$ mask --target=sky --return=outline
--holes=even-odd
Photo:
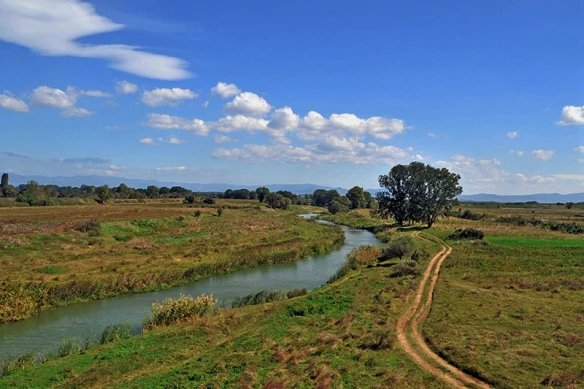
[[[274,184],[313,183],[325,186],[378,188],[377,179],[397,164],[421,161],[460,174],[464,193],[525,194],[547,192],[584,192],[584,5],[581,0],[404,1],[214,1],[210,2],[137,0],[92,2],[77,0],[0,0],[0,171],[22,174],[53,176],[98,175],[191,183]]]

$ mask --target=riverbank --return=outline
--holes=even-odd
[[[384,387],[397,386],[407,388],[429,387],[445,388],[441,381],[419,369],[398,347],[395,332],[397,320],[406,307],[419,282],[419,275],[395,276],[393,266],[377,266],[354,269],[337,281],[317,289],[307,295],[279,302],[227,310],[221,309],[213,315],[195,318],[181,324],[158,328],[137,337],[122,340],[10,374],[0,379],[0,387],[50,386],[64,388],[81,387],[192,387],[217,385],[221,387],[299,387]],[[426,241],[424,249],[433,252],[438,246]],[[420,259],[420,267],[426,266],[428,259]]]
[[[323,225],[296,217],[296,213],[307,208],[290,211],[278,211],[259,206],[245,209],[225,209],[220,216],[214,208],[197,209],[178,204],[141,204],[128,206],[54,207],[43,208],[42,213],[35,213],[29,210],[0,209],[0,220],[4,222],[0,237],[0,254],[5,277],[0,283],[0,323],[28,318],[49,308],[125,294],[164,289],[211,276],[264,265],[290,262],[316,254],[328,253],[344,244],[344,234],[340,228]]]

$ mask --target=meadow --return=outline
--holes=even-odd
[[[431,230],[409,225],[399,229],[388,221],[371,218],[368,209],[322,217],[335,222],[372,230],[390,242],[411,234],[420,236],[403,260],[385,258],[378,249],[364,247],[354,251],[330,283],[309,293],[264,292],[238,300],[238,308],[221,308],[209,314],[179,319],[175,322],[151,326],[144,334],[77,351],[65,357],[50,360],[44,364],[13,371],[0,379],[0,387],[196,387],[285,388],[294,387],[345,388],[359,387],[442,388],[451,387],[436,374],[416,364],[400,345],[395,327],[414,299],[423,271],[444,244],[453,250],[443,261],[426,319],[424,314],[418,327],[424,340],[434,352],[454,366],[496,388],[584,388],[584,274],[583,235],[549,228],[545,223],[516,223],[517,217],[542,219],[555,223],[580,223],[582,209],[553,205],[505,206],[462,204],[455,214],[441,219]],[[486,238],[455,240],[449,238],[456,229],[473,228],[484,232]],[[268,211],[245,208],[254,220]],[[481,216],[475,220],[461,217],[466,209]],[[422,301],[432,296],[429,286],[423,290]],[[427,360],[437,371],[446,371],[433,361]],[[246,306],[256,300],[275,302]],[[400,271],[413,263],[415,271]],[[406,337],[412,338],[412,329],[406,328]],[[114,223],[131,223],[132,218]],[[414,345],[414,351],[420,352],[420,345]]]
[[[169,287],[216,274],[234,271],[241,268],[293,261],[317,253],[329,252],[343,244],[344,236],[340,228],[322,225],[299,218],[295,214],[311,210],[297,206],[293,211],[275,211],[252,201],[226,200],[213,207],[189,207],[177,201],[116,204],[112,205],[0,208],[0,302],[0,322],[23,319],[48,308],[73,302]]]

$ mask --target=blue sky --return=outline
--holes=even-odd
[[[584,25],[584,4],[580,1],[445,1],[375,2],[333,1],[166,2],[158,1],[0,0],[0,132],[0,170],[22,174],[59,175],[99,175],[183,182],[224,182],[236,184],[314,183],[324,185],[377,187],[377,175],[387,173],[394,164],[419,160],[458,172],[466,193],[584,192]]]

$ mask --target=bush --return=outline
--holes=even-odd
[[[377,246],[370,246],[361,246],[352,250],[347,256],[347,260],[328,281],[328,283],[332,283],[342,278],[352,270],[356,270],[361,267],[373,265],[382,254],[382,249]]]
[[[349,206],[346,205],[339,201],[335,200],[328,206],[327,211],[334,215],[341,212],[346,212],[349,210]]]
[[[112,325],[107,326],[102,333],[99,340],[99,344],[104,344],[119,340],[124,339],[131,337],[131,328],[129,322],[123,322],[125,323],[120,323]]]
[[[61,343],[58,349],[57,353],[59,357],[64,357],[70,355],[77,354],[80,352],[82,348],[78,339],[76,338],[70,338],[68,339],[64,339]]]
[[[203,201],[204,203],[209,204],[216,204],[215,199],[214,199],[210,197],[206,197]]]
[[[280,301],[284,300],[288,298],[288,292],[282,290],[278,290],[272,291],[264,290],[257,293],[253,293],[246,296],[234,298],[231,304],[231,308],[238,308],[251,305],[257,305],[276,301]]]
[[[291,200],[278,193],[270,193],[266,196],[265,200],[267,205],[272,208],[277,209],[281,209],[285,210],[289,209],[289,208],[291,204]]]
[[[89,221],[77,223],[73,228],[78,231],[83,232],[87,232],[90,237],[92,237],[99,236],[101,232],[101,227],[100,222],[96,219],[90,219]]]
[[[192,195],[188,195],[184,197],[183,203],[188,204],[193,204],[195,201],[195,197]]]
[[[199,317],[208,314],[212,312],[217,302],[212,295],[208,296],[204,294],[196,298],[189,296],[182,295],[177,299],[168,298],[161,303],[157,302],[152,304],[151,312],[151,316],[145,319],[144,324],[145,328],[151,328],[157,326],[167,325],[180,322],[193,317]]]
[[[184,217],[183,215],[180,215],[175,218],[177,222],[183,222],[185,218]]]
[[[478,239],[480,240],[484,238],[484,233],[481,231],[476,229],[470,228],[467,228],[463,229],[458,229],[454,232],[448,236],[448,239],[454,240],[471,239]]]
[[[223,213],[223,207],[222,209],[221,207],[217,209],[217,216],[218,216],[220,217]]]
[[[202,213],[201,210],[197,209],[194,214],[195,217],[198,218],[200,217]]]
[[[417,275],[418,273],[417,264],[415,261],[409,260],[407,261],[401,261],[396,265],[395,270],[392,276],[397,277],[399,277],[407,275]]]
[[[462,212],[459,217],[463,219],[472,220],[480,220],[484,218],[486,216],[483,214],[473,213],[473,212],[469,210],[466,210]]]
[[[382,261],[392,259],[397,257],[401,260],[408,252],[412,251],[414,247],[414,243],[413,238],[409,235],[399,235],[389,241],[388,246],[383,252],[381,259]]]

